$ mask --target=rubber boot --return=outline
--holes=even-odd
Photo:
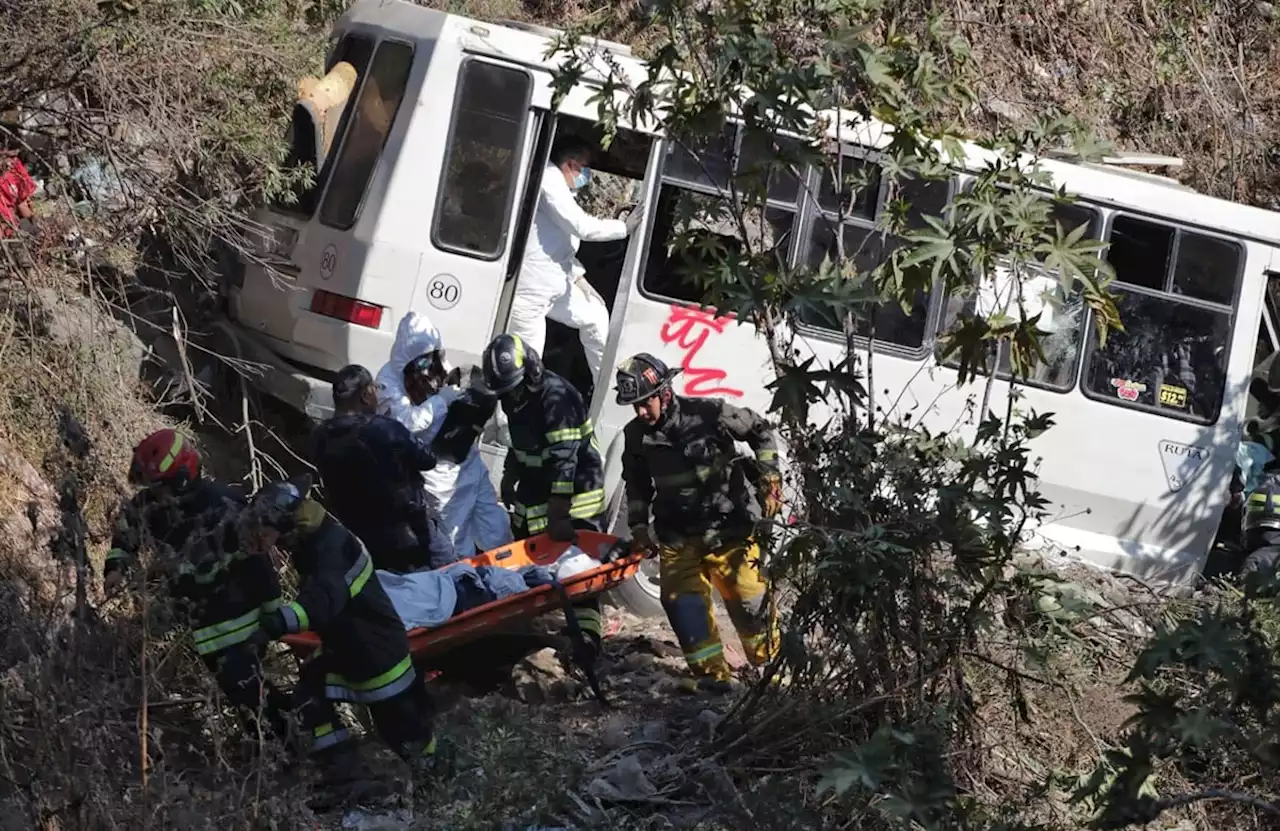
[[[405,750],[404,757],[410,768],[415,787],[420,788],[429,786],[434,783],[446,780],[453,775],[456,762],[456,750],[450,741],[434,735],[425,745],[419,742],[411,743]]]
[[[685,677],[678,682],[678,689],[689,694],[717,696],[732,693],[737,687],[736,681],[721,679],[710,676],[702,677]]]
[[[322,811],[336,807],[386,798],[394,792],[389,785],[371,778],[364,766],[354,741],[346,741],[313,757],[320,770],[320,778],[315,787],[319,793],[308,804],[313,810]]]

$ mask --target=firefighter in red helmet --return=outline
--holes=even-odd
[[[128,481],[141,489],[121,505],[104,569],[104,585],[108,592],[117,590],[145,546],[150,548],[156,570],[166,576],[174,601],[186,610],[196,651],[228,699],[240,710],[255,736],[260,712],[264,729],[283,741],[288,741],[287,696],[263,678],[260,649],[251,639],[259,627],[259,616],[280,608],[280,588],[275,568],[267,557],[243,553],[236,535],[236,521],[247,500],[246,494],[201,475],[201,457],[188,438],[176,430],[164,429],[147,436],[134,448]]]

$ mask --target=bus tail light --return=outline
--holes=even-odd
[[[353,324],[375,329],[379,328],[383,311],[383,307],[322,290],[315,290],[310,307],[310,312],[346,321]]]

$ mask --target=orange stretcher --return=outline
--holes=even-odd
[[[493,566],[516,569],[532,565],[550,566],[573,544],[590,556],[602,561],[601,566],[560,581],[566,595],[574,601],[590,598],[613,588],[631,578],[639,569],[644,556],[620,551],[621,541],[616,537],[598,532],[578,531],[576,543],[554,542],[544,534],[521,540],[462,561],[476,567]],[[542,585],[518,594],[482,605],[455,616],[435,629],[415,628],[408,631],[411,653],[416,659],[444,652],[497,630],[506,625],[536,617],[545,612],[563,607],[563,599],[553,585]],[[282,639],[299,658],[307,658],[322,642],[314,631],[286,636]],[[612,560],[614,553],[622,555]]]

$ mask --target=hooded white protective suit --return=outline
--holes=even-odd
[[[508,515],[499,502],[477,446],[473,446],[461,465],[441,460],[434,469],[423,474],[426,491],[439,503],[442,527],[450,537],[460,558],[473,556],[477,547],[485,552],[513,541]],[[418,406],[413,405],[404,389],[403,372],[409,361],[425,353],[441,348],[440,334],[427,317],[411,311],[400,322],[389,360],[378,372],[376,378],[379,388],[379,411],[397,420],[414,432],[426,431],[426,439],[431,440],[442,426],[450,404],[462,394],[460,388],[448,386]]]

